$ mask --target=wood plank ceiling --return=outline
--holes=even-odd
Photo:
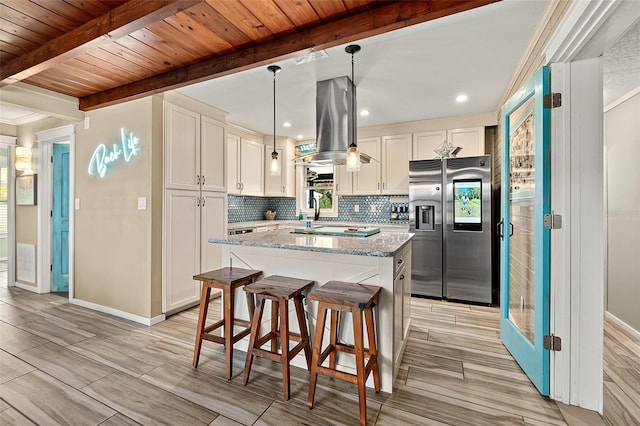
[[[0,87],[20,81],[78,98],[81,110],[86,111],[142,97],[322,49],[335,46],[485,5],[496,0],[230,0],[2,0],[0,4]]]

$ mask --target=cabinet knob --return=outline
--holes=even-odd
[[[403,274],[401,275],[400,275],[399,279],[402,280],[403,280],[405,279],[405,275]]]
[[[398,266],[399,265],[403,263],[403,259],[399,259],[397,262]]]

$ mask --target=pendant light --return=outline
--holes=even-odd
[[[354,54],[360,51],[361,47],[358,45],[350,45],[345,48],[345,52],[351,55],[351,72],[352,94],[352,118],[351,116],[352,124],[352,141],[347,150],[346,169],[349,172],[359,172],[361,163],[359,150],[357,146],[356,139],[356,92],[355,94],[356,87],[354,77]]]
[[[276,150],[276,74],[281,71],[281,67],[276,65],[272,65],[268,67],[269,71],[273,73],[273,151],[271,155],[270,170],[270,175],[275,176],[280,175],[280,168],[278,160],[278,154]]]

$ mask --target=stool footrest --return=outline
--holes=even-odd
[[[208,333],[217,329],[223,326],[225,322],[225,320],[223,319],[221,320],[220,320],[215,323],[205,327],[202,331],[204,333]]]

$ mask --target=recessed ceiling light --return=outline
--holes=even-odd
[[[303,139],[303,135],[302,134],[298,134],[297,137],[299,140]]]
[[[291,127],[291,123],[287,121],[283,123],[283,126],[287,128]]]
[[[364,109],[360,111],[360,115],[363,116],[369,116],[370,112],[368,111],[370,110]]]
[[[462,94],[458,96],[457,95],[456,102],[461,103],[466,102],[468,100],[468,96],[464,94]]]
[[[300,65],[305,63],[312,62],[319,59],[327,58],[328,54],[323,50],[318,51],[311,51],[310,53],[291,59],[296,65]]]

